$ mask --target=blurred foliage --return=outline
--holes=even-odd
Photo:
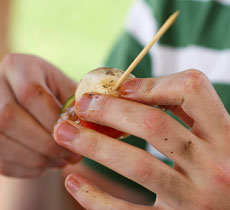
[[[16,0],[12,2],[11,15],[11,24],[10,33],[11,45],[14,52],[18,52],[34,54],[43,57],[61,69],[67,74],[78,81],[86,72],[99,66],[103,63],[106,56],[123,27],[126,14],[132,2],[132,0],[71,0],[41,0],[37,1],[33,0]]]

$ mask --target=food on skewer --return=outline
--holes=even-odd
[[[112,128],[94,123],[92,122],[86,121],[77,116],[75,112],[74,105],[78,102],[82,95],[87,94],[90,96],[95,93],[100,94],[104,94],[113,96],[118,97],[118,91],[113,89],[114,86],[120,78],[124,72],[119,69],[103,67],[104,68],[99,68],[91,71],[84,76],[81,80],[77,88],[75,95],[69,98],[64,105],[61,111],[61,114],[58,123],[64,120],[69,120],[74,122],[80,125],[97,131],[109,136],[113,138],[121,138],[127,136],[127,134]],[[130,74],[126,79],[126,80],[134,78],[134,76]]]
[[[80,82],[76,91],[75,96],[70,97],[65,104],[61,112],[60,119],[59,117],[58,123],[64,120],[70,120],[79,124],[85,127],[90,128],[109,136],[115,138],[120,138],[128,135],[122,132],[109,127],[100,125],[80,119],[75,112],[74,103],[77,103],[82,95],[87,94],[91,94],[95,93],[100,94],[105,94],[113,96],[118,97],[118,93],[117,90],[121,83],[129,79],[134,78],[134,76],[130,74],[136,66],[143,58],[160,37],[164,34],[173,23],[176,19],[179,14],[179,10],[169,17],[166,21],[161,27],[153,38],[145,47],[136,58],[130,65],[125,72],[119,69],[105,67],[96,69],[88,73],[84,76]]]

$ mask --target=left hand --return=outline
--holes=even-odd
[[[50,168],[62,168],[68,163],[75,163],[80,160],[80,156],[71,153],[64,148],[59,146],[53,139],[53,128],[61,109],[63,103],[73,93],[76,88],[76,83],[66,76],[54,66],[46,61],[36,56],[24,54],[17,54],[13,53],[6,56],[0,64],[0,174],[11,177],[24,178],[32,178],[40,176],[46,170]]]
[[[63,122],[56,127],[55,138],[58,143],[74,152],[81,154],[94,160],[138,183],[157,194],[157,200],[154,206],[150,207],[137,205],[112,197],[98,189],[93,183],[78,174],[70,175],[66,181],[66,187],[78,202],[87,209],[125,209],[184,210],[230,210],[230,202],[229,198],[230,192],[230,118],[222,103],[208,79],[200,72],[196,70],[189,70],[157,79],[137,79],[131,80],[122,85],[120,89],[121,95],[128,100],[107,96],[97,95],[97,97],[83,97],[77,107],[79,115],[93,122],[106,125],[144,139],[175,162],[174,168],[171,168],[145,151],[99,133],[68,122]],[[154,105],[165,106],[189,126],[191,130],[187,129],[161,110],[147,105]]]

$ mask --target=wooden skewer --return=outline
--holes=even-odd
[[[174,22],[179,14],[179,11],[177,11],[171,15],[161,27],[153,38],[148,45],[145,46],[145,47],[139,54],[135,59],[130,65],[119,80],[118,80],[113,89],[113,90],[117,90],[118,88],[121,84],[126,78],[133,70],[143,58],[148,52],[151,48],[160,38],[168,29]]]

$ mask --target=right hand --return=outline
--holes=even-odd
[[[143,150],[79,125],[73,122],[63,121],[55,128],[54,136],[58,143],[74,152],[81,154],[99,163],[132,180],[157,194],[156,204],[152,207],[141,206],[131,203],[113,197],[97,188],[94,183],[79,174],[73,175],[67,178],[66,185],[67,189],[81,205],[90,210],[107,209],[169,210],[174,209],[179,210],[212,210],[230,210],[230,204],[230,149],[230,117],[218,95],[208,79],[203,73],[197,70],[190,70],[158,78],[134,79],[128,81],[121,86],[119,90],[121,96],[128,100],[104,95],[82,96],[75,107],[78,115],[88,121],[108,126],[143,139],[175,162],[173,169]],[[166,113],[152,106],[165,106],[191,129],[187,129]]]
[[[40,175],[46,168],[59,168],[64,166],[68,162],[76,162],[80,159],[80,155],[74,155],[70,152],[56,144],[52,136],[53,128],[63,103],[69,96],[73,94],[76,88],[76,83],[67,77],[52,65],[37,57],[29,55],[9,54],[3,61],[0,67],[0,156],[0,174],[15,177],[32,177]]]

